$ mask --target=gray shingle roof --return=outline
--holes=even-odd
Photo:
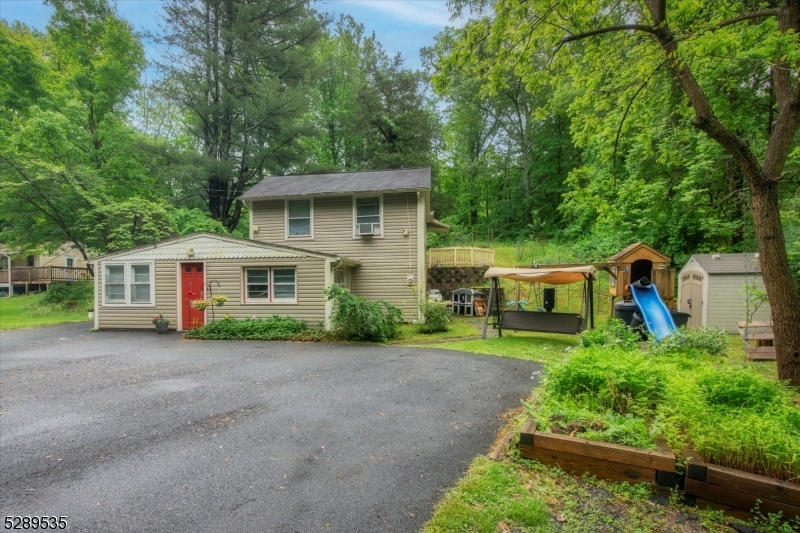
[[[429,190],[431,186],[431,171],[430,167],[410,169],[388,170],[305,175],[271,176],[264,179],[242,195],[242,199],[257,198],[331,194],[343,194],[367,192],[411,190]]]
[[[752,253],[723,253],[721,254],[693,254],[692,257],[708,274],[728,274],[761,273],[761,267],[759,259]]]
[[[194,260],[237,259],[260,259],[316,257],[327,257],[341,259],[349,263],[359,263],[352,260],[331,254],[306,250],[223,235],[202,232],[166,240],[161,242],[124,251],[114,252],[90,259],[91,262],[102,260],[106,261],[153,260],[177,260],[181,261]],[[188,252],[191,247],[193,254],[190,258]]]

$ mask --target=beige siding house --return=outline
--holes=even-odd
[[[310,326],[323,327],[330,318],[330,310],[322,294],[324,287],[332,283],[335,269],[357,267],[358,262],[343,257],[215,234],[199,233],[91,259],[95,269],[95,329],[153,329],[152,317],[161,313],[171,321],[170,328],[180,331],[201,325],[226,314],[237,319],[283,315],[305,320]],[[199,311],[190,304],[194,301],[225,295],[228,300],[223,306]]]
[[[237,319],[283,315],[305,320],[309,325],[329,328],[333,306],[323,298],[323,290],[336,283],[370,300],[382,299],[401,307],[406,321],[418,319],[417,295],[426,291],[425,240],[428,231],[447,231],[447,226],[433,219],[430,203],[431,168],[367,172],[267,177],[240,198],[250,210],[250,240],[206,233],[195,234],[95,258],[95,329],[150,329],[152,317],[161,313],[172,322],[169,327],[180,330],[196,327],[226,314]],[[225,295],[228,301],[221,307],[199,311],[190,302]]]
[[[267,177],[241,197],[250,212],[250,236],[253,240],[294,246],[305,249],[345,256],[359,262],[359,266],[339,273],[354,293],[370,300],[383,299],[401,308],[407,321],[418,319],[417,295],[426,293],[425,247],[427,232],[447,232],[447,226],[433,219],[430,200],[431,177],[430,168],[313,175]]]
[[[678,275],[678,289],[679,311],[691,313],[690,326],[716,327],[725,330],[729,333],[738,333],[736,322],[745,320],[747,315],[747,302],[744,288],[747,283],[755,283],[759,290],[765,290],[761,274],[761,267],[756,253],[727,253],[725,254],[693,254]],[[768,303],[763,303],[753,315],[753,321],[770,321],[771,311]]]

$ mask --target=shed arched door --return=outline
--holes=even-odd
[[[691,317],[688,322],[688,326],[693,327],[697,327],[702,326],[703,303],[703,275],[691,272],[684,274],[681,278],[681,292],[680,311],[690,313]]]

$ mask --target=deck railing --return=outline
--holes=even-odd
[[[39,284],[48,283],[52,281],[73,281],[92,278],[91,271],[87,268],[79,268],[48,266],[43,267],[12,267],[11,270],[0,270],[0,284],[8,284],[10,275],[12,284]]]
[[[428,267],[437,266],[494,266],[495,251],[490,249],[477,248],[473,247],[450,247],[448,248],[438,248],[428,250]]]

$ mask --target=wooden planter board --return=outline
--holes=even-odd
[[[581,474],[588,473],[602,479],[635,483],[655,483],[673,487],[677,481],[676,468],[676,456],[670,452],[648,450],[627,446],[581,439],[569,436],[537,432],[535,421],[530,417],[525,423],[520,434],[520,453],[522,457],[535,460],[551,466],[557,466],[566,471]]]
[[[665,450],[648,450],[627,446],[593,441],[562,435],[538,432],[534,418],[528,418],[520,432],[519,449],[521,456],[580,475],[587,473],[606,480],[634,483],[649,483],[656,489],[660,487],[677,487],[682,480],[686,503],[703,507],[708,506],[726,511],[730,514],[746,519],[750,518],[750,512],[758,503],[761,514],[781,512],[784,520],[800,517],[800,485],[706,463],[693,457],[686,463],[685,476],[676,474],[676,454]]]
[[[800,485],[715,465],[692,459],[687,466],[684,489],[685,493],[708,502],[745,511],[749,513],[760,500],[759,509],[762,514],[781,512],[784,519],[800,518]]]

